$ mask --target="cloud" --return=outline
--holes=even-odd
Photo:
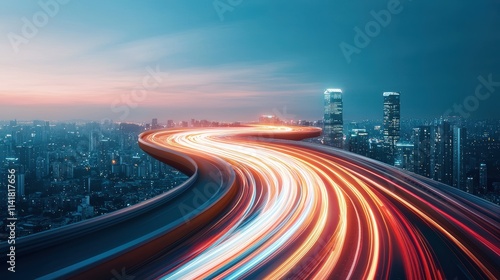
[[[27,45],[18,55],[1,57],[0,62],[4,67],[0,68],[0,95],[6,109],[2,110],[0,118],[9,118],[15,108],[20,106],[33,108],[42,115],[48,110],[53,110],[54,106],[96,107],[103,108],[111,115],[110,105],[118,99],[120,100],[129,96],[136,87],[140,87],[144,77],[148,75],[147,67],[160,69],[161,82],[158,87],[148,90],[147,97],[138,104],[141,108],[201,108],[209,106],[213,108],[228,108],[236,106],[247,106],[267,104],[312,90],[316,85],[301,82],[301,77],[289,71],[295,66],[292,61],[230,62],[225,61],[205,63],[189,61],[189,57],[198,52],[203,51],[206,42],[222,36],[230,36],[233,31],[229,26],[221,28],[200,28],[182,32],[142,38],[127,41],[120,34],[112,33],[70,35],[46,33],[38,40]],[[7,51],[3,45],[1,51]]]

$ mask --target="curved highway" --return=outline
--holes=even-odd
[[[210,223],[206,216],[223,211],[225,206],[235,193],[235,174],[228,164],[216,159],[207,159],[195,156],[189,157],[170,150],[164,150],[155,148],[155,157],[182,171],[190,176],[185,183],[161,195],[133,206],[92,219],[21,238],[16,239],[16,272],[12,273],[3,268],[0,272],[0,279],[66,279],[70,278],[81,279],[111,279],[125,267],[130,268],[147,262],[149,258],[162,251],[164,247],[190,236],[199,229]],[[3,241],[0,246],[2,252],[8,252],[10,245]],[[6,263],[6,254],[2,253],[1,262]],[[144,144],[143,149],[148,150],[148,146]]]
[[[255,127],[189,130],[175,133],[159,132],[143,139],[155,145],[186,153],[221,159],[229,163],[235,171],[239,182],[237,199],[229,203],[230,211],[214,218],[218,222],[135,272],[139,278],[190,279],[228,278],[277,279],[299,278],[304,279],[468,279],[499,279],[500,243],[499,207],[452,188],[378,162],[331,148],[300,142],[268,140],[262,138],[284,138],[287,133],[296,133],[299,128],[254,126]]]
[[[320,130],[313,128],[260,126],[225,128],[185,129],[146,132],[139,137],[139,144],[144,151],[191,176],[190,181],[170,193],[114,215],[90,221],[87,225],[74,226],[19,240],[19,270],[23,277],[18,279],[43,278],[118,279],[123,272],[137,279],[373,279],[500,279],[500,207],[442,184],[348,152],[313,144],[279,139],[299,140],[319,135]]]

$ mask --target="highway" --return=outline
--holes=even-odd
[[[140,278],[188,279],[225,278],[279,279],[290,278],[313,279],[484,279],[499,279],[500,245],[499,207],[447,186],[369,159],[331,148],[300,142],[267,139],[266,130],[276,129],[271,138],[285,138],[282,134],[291,133],[298,128],[257,127],[189,130],[179,133],[159,133],[149,140],[159,146],[167,147],[183,153],[193,153],[222,159],[230,164],[240,180],[241,199],[233,203],[228,214],[218,217],[219,224],[184,242],[176,249],[166,253],[134,273]]]
[[[235,175],[227,163],[218,160],[184,156],[171,151],[156,151],[156,157],[184,172],[190,176],[185,183],[155,198],[121,210],[82,222],[16,239],[16,274],[1,270],[0,279],[65,279],[69,278],[88,279],[113,278],[113,271],[120,271],[124,267],[132,268],[145,262],[153,255],[161,251],[165,247],[183,238],[189,237],[193,232],[209,223],[209,219],[202,219],[212,211],[222,211],[225,204],[234,196]],[[0,245],[3,252],[7,252],[9,245],[5,241]],[[6,264],[6,256],[2,253],[2,262]]]
[[[42,278],[111,279],[116,271],[126,268],[127,274],[140,279],[381,279],[500,279],[500,207],[442,184],[348,152],[309,143],[293,141],[319,135],[319,129],[299,127],[245,126],[241,127],[161,130],[142,133],[139,138],[140,147],[153,156],[181,170],[190,176],[190,180],[170,193],[109,217],[91,220],[87,224],[75,225],[19,239],[18,279]]]

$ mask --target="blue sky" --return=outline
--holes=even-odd
[[[382,91],[402,91],[402,118],[437,117],[455,104],[470,102],[467,113],[474,118],[499,118],[500,87],[494,86],[489,96],[475,104],[472,98],[479,83],[478,76],[500,82],[500,2],[489,0],[470,2],[442,1],[437,2],[401,0],[387,24],[379,28],[365,45],[347,59],[339,46],[343,42],[355,47],[356,26],[362,30],[374,20],[374,14],[397,4],[394,0],[364,3],[349,1],[266,1],[258,0],[226,1],[66,1],[43,0],[37,1],[0,1],[0,66],[0,99],[0,119],[46,119],[55,120],[108,118],[119,121],[141,121],[153,118],[181,120],[193,118],[249,121],[264,113],[273,113],[296,119],[320,119],[322,115],[322,93],[325,88],[333,87],[344,89],[345,119],[382,118]],[[37,31],[27,37],[22,34],[27,21],[34,25],[38,21]],[[58,3],[46,11],[40,3]],[[145,91],[142,82],[150,77],[150,85]],[[221,14],[213,4],[221,9],[231,7]],[[43,13],[49,15],[44,23]]]

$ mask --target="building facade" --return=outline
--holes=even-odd
[[[450,123],[445,120],[441,119],[436,121],[433,127],[432,138],[432,148],[431,166],[433,167],[431,170],[431,177],[435,180],[451,186],[453,185],[453,131]]]
[[[461,190],[466,191],[465,180],[466,182],[465,175],[465,159],[464,159],[466,143],[467,136],[466,135],[466,129],[456,125],[453,129],[453,186]]]
[[[431,176],[431,126],[421,126],[413,129],[413,133],[414,143],[414,161],[413,159],[414,167],[414,172],[420,175],[427,177]]]
[[[344,145],[343,124],[343,112],[342,89],[327,89],[324,93],[324,132],[323,143],[327,145],[342,149]]]
[[[369,136],[365,129],[353,129],[350,136],[349,141],[349,151],[363,156],[369,157],[370,155],[370,149]]]
[[[396,145],[400,139],[400,92],[384,92],[383,95],[384,100],[383,115],[383,125],[384,145],[385,143],[387,157],[386,162],[390,164],[394,164],[395,159],[397,151]]]

